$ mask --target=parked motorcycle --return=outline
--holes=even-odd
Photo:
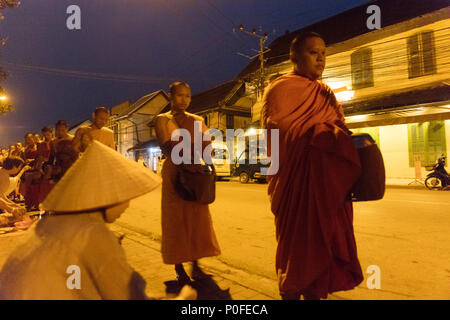
[[[443,153],[435,165],[426,167],[426,171],[433,171],[428,174],[425,180],[425,186],[430,190],[441,190],[450,186],[450,176],[445,169],[446,158]]]

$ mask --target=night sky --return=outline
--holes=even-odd
[[[39,132],[44,125],[53,125],[58,119],[67,119],[71,125],[90,118],[92,110],[98,105],[104,105],[109,108],[127,100],[135,101],[144,95],[160,89],[166,90],[172,81],[181,79],[189,83],[194,94],[210,88],[235,77],[250,62],[236,52],[254,56],[259,46],[259,40],[239,32],[233,33],[232,29],[242,23],[249,30],[261,27],[262,32],[270,34],[267,45],[288,30],[293,31],[364,3],[368,0],[163,0],[23,0],[19,8],[2,10],[5,18],[0,24],[0,38],[9,37],[6,45],[1,49],[0,64],[10,75],[2,84],[16,110],[0,117],[0,145],[5,147],[17,141],[22,141],[26,132]],[[81,8],[81,30],[71,31],[66,28],[67,7],[75,4]]]

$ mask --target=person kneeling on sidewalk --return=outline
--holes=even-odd
[[[148,299],[145,290],[146,282],[126,261],[125,253],[118,240],[105,224],[115,222],[128,207],[130,200],[153,190],[159,185],[161,179],[149,170],[126,158],[112,149],[94,141],[54,187],[41,205],[41,209],[46,213],[30,231],[30,235],[25,243],[17,247],[8,259],[0,273],[0,299],[88,300],[101,299],[115,300],[140,299]],[[193,288],[185,287],[177,299],[196,299],[196,293]]]
[[[3,166],[0,170],[0,210],[2,210],[6,213],[0,214],[0,227],[10,226],[14,225],[15,222],[22,221],[23,217],[26,212],[25,207],[15,203],[7,198],[8,192],[10,189],[10,177],[16,175],[21,169],[25,162],[21,158],[15,157],[7,157],[3,162]]]

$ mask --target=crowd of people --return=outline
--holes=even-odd
[[[23,216],[25,209],[6,197],[9,192],[10,177],[18,177],[22,173],[25,177],[15,189],[23,190],[26,205],[38,204],[43,214],[26,240],[15,248],[0,271],[0,299],[59,299],[83,300],[100,299],[153,299],[147,296],[145,280],[126,262],[125,253],[117,236],[106,227],[106,223],[113,223],[128,207],[131,199],[154,190],[160,183],[161,178],[141,164],[128,159],[116,152],[113,131],[103,126],[108,122],[109,112],[105,107],[98,107],[93,114],[93,125],[79,128],[73,136],[67,133],[68,127],[66,121],[58,121],[55,126],[56,139],[48,128],[43,129],[44,138],[36,144],[31,133],[25,136],[25,148],[15,154],[5,154],[0,171],[0,192],[2,196],[3,209],[13,215],[16,220]],[[184,285],[175,300],[196,299],[196,290]],[[82,276],[68,286],[66,269],[71,266],[79,268]]]
[[[0,167],[3,173],[2,177],[3,181],[0,190],[0,207],[1,213],[0,226],[12,226],[23,219],[25,212],[39,211],[39,207],[54,186],[63,176],[72,165],[85,150],[91,141],[97,140],[112,148],[115,148],[113,134],[111,130],[104,128],[109,116],[109,110],[104,107],[99,107],[93,112],[93,125],[78,128],[74,136],[68,133],[68,123],[64,120],[57,121],[54,130],[47,126],[42,128],[41,133],[29,133],[25,134],[23,143],[19,141],[7,148],[0,149]],[[16,167],[10,167],[13,163]]]

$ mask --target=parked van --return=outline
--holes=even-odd
[[[214,166],[216,171],[216,175],[219,180],[224,177],[232,177],[233,160],[228,160],[229,154],[226,142],[212,141],[212,145],[214,152],[212,160]]]

